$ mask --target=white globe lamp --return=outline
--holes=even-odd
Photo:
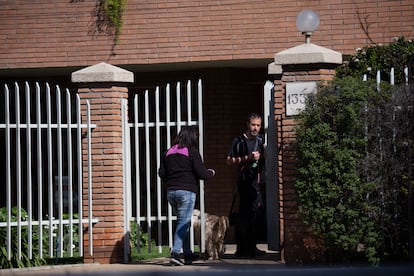
[[[305,36],[305,43],[310,43],[310,37],[319,25],[320,22],[319,17],[317,13],[311,10],[304,10],[298,14],[296,19],[296,23],[297,27]]]

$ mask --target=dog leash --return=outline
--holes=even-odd
[[[233,211],[234,206],[236,198],[238,192],[237,189],[233,195],[233,197],[231,207],[229,213],[229,218],[230,216]]]

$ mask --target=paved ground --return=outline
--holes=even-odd
[[[211,271],[228,271],[235,267],[245,268],[258,265],[263,266],[268,266],[283,265],[279,260],[280,258],[278,252],[271,251],[267,250],[267,246],[263,244],[258,246],[261,250],[266,251],[266,255],[253,259],[238,259],[234,257],[235,245],[231,244],[226,246],[226,253],[223,259],[219,260],[200,260],[195,262],[191,265],[177,267],[169,265],[169,258],[158,258],[143,261],[139,263],[123,264],[86,264],[60,265],[36,267],[16,269],[10,269],[0,270],[0,275],[14,275],[18,276],[29,275],[126,275],[133,274],[137,272],[141,275],[157,273],[163,273],[178,272],[182,273],[189,272],[193,273]]]
[[[163,275],[167,274],[184,275],[208,275],[212,274],[241,275],[253,275],[260,276],[275,275],[279,276],[286,275],[316,275],[334,275],[336,276],[347,275],[351,276],[362,275],[366,276],[371,275],[390,275],[394,276],[407,275],[414,275],[414,266],[369,267],[289,267],[279,261],[279,256],[278,252],[268,251],[265,245],[260,245],[259,248],[267,251],[265,255],[254,259],[238,259],[234,257],[234,246],[227,246],[227,252],[223,259],[212,261],[196,261],[192,265],[180,266],[170,266],[168,258],[159,258],[132,264],[87,264],[65,265],[49,266],[29,268],[0,270],[0,275],[32,276],[39,275],[110,275],[118,276],[141,275]]]

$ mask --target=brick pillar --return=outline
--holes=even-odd
[[[342,63],[342,54],[310,43],[306,43],[286,50],[276,54],[273,67],[280,66],[283,73],[274,79],[275,117],[277,129],[277,146],[278,150],[277,163],[277,169],[279,189],[280,219],[280,233],[282,249],[281,258],[287,263],[295,264],[302,263],[308,263],[321,260],[320,244],[312,238],[311,231],[304,223],[299,213],[294,185],[295,181],[296,167],[295,147],[296,141],[294,130],[295,124],[295,112],[301,105],[297,105],[298,95],[309,91],[313,87],[332,79],[335,73],[335,67]]]
[[[84,237],[84,263],[114,263],[123,261],[124,245],[124,214],[123,203],[124,195],[123,184],[122,127],[121,101],[128,98],[128,92],[127,83],[133,82],[133,73],[105,63],[100,63],[72,73],[72,82],[78,83],[78,92],[83,106],[85,108],[85,100],[89,100],[91,113],[91,123],[96,124],[96,128],[92,129],[92,142],[91,146],[92,160],[92,215],[99,220],[93,227],[93,255],[89,255],[89,236],[86,230]],[[83,216],[88,219],[88,194],[87,185],[88,181],[86,155],[87,157],[87,146],[85,138],[83,144],[84,178],[83,195],[84,205]],[[83,107],[82,113],[82,121],[86,123],[86,111]]]

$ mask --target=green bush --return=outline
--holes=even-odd
[[[130,224],[130,239],[131,247],[133,248],[137,248],[148,247],[149,243],[148,238],[148,233],[144,233],[142,227],[138,227],[140,228],[138,229],[137,225],[136,221],[131,221]],[[138,236],[140,242],[138,245]],[[138,235],[138,231],[139,229],[139,235]]]
[[[29,230],[28,226],[22,226],[21,229],[21,258],[18,257],[18,231],[17,226],[12,226],[11,231],[11,259],[8,261],[7,254],[7,229],[4,227],[0,228],[0,250],[1,268],[7,268],[37,266],[46,264],[69,263],[77,263],[81,261],[79,251],[74,251],[72,258],[69,253],[70,246],[77,248],[79,247],[78,232],[78,224],[73,224],[72,235],[69,231],[69,225],[63,225],[63,258],[60,257],[58,250],[60,242],[59,227],[54,227],[52,235],[53,239],[50,242],[50,230],[48,226],[42,228],[42,252],[44,257],[42,260],[39,256],[39,238],[40,238],[38,225],[32,227],[32,259],[29,259],[29,247],[28,240]],[[6,207],[0,208],[0,221],[6,222],[7,218],[7,211]],[[18,221],[17,207],[13,207],[11,211],[11,221],[16,222]],[[21,207],[21,217],[20,221],[24,222],[28,220],[28,213]],[[51,257],[49,250],[50,243],[52,243],[53,253],[54,257]],[[63,214],[63,219],[68,219],[70,215],[66,214]],[[73,237],[72,244],[69,243],[71,234]],[[79,216],[74,213],[74,220]]]
[[[11,234],[11,257],[9,261],[7,254],[7,230],[4,226],[0,228],[0,265],[2,269],[9,268],[36,266],[43,265],[45,261],[39,257],[38,253],[40,249],[37,247],[39,238],[38,231],[37,227],[33,227],[32,236],[32,240],[33,244],[32,249],[33,256],[30,260],[29,255],[29,247],[28,240],[29,230],[28,226],[21,226],[21,258],[19,258],[18,253],[18,244],[19,240],[17,227],[12,227]],[[0,209],[0,222],[7,222],[7,210],[5,206]],[[11,221],[15,222],[19,220],[18,215],[18,207],[13,207],[11,211]],[[26,221],[28,217],[27,212],[23,209],[21,209],[21,214],[20,221]]]
[[[375,70],[385,68],[385,64],[397,57],[411,69],[413,60],[413,43],[400,40],[391,45],[368,47],[361,50],[339,69],[336,78],[328,86],[321,88],[316,95],[309,96],[306,107],[297,118],[297,143],[298,173],[295,185],[300,209],[306,223],[312,226],[313,231],[323,239],[329,261],[366,260],[372,264],[388,260],[408,260],[412,238],[409,233],[414,224],[409,215],[412,209],[412,187],[414,183],[412,176],[413,160],[411,156],[414,149],[414,111],[414,93],[412,85],[391,86],[383,81],[378,91],[375,81]],[[371,81],[362,82],[362,76],[368,66],[375,69]],[[401,84],[401,63],[397,63],[399,70],[395,70]]]
[[[54,225],[52,231],[52,240],[50,240],[50,230],[49,226],[44,226],[42,229],[43,255],[46,256],[45,258],[48,263],[78,263],[80,260],[80,252],[81,248],[79,248],[79,225],[74,223],[72,226],[72,232],[70,232],[70,228],[68,224],[63,224],[63,241],[60,240],[60,230],[58,225]],[[69,219],[69,214],[65,213],[61,216],[63,220]],[[60,257],[60,251],[59,253],[61,242],[63,246],[63,257]],[[49,248],[52,243],[53,253],[53,257],[51,257]],[[76,221],[79,217],[76,212],[73,216],[73,220]],[[72,256],[70,256],[70,247],[74,248]],[[70,236],[72,236],[72,243],[70,243]]]
[[[364,156],[360,154],[365,147],[365,142],[362,121],[366,98],[378,98],[378,94],[374,94],[371,86],[351,78],[346,78],[341,80],[337,80],[314,96],[309,98],[306,108],[300,115],[297,131],[298,151],[298,174],[296,184],[300,211],[304,216],[305,222],[311,225],[316,234],[322,237],[330,259],[337,255],[345,256],[349,259],[363,247],[365,255],[371,263],[378,263],[377,249],[381,238],[377,230],[377,222],[369,216],[376,212],[376,208],[367,203],[365,199],[375,188],[374,183],[364,181],[360,179],[357,168],[358,160]]]

